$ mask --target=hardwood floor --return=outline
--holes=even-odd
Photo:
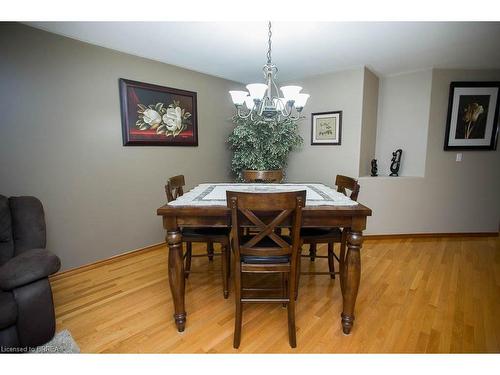
[[[52,282],[56,311],[57,331],[68,328],[83,352],[178,353],[394,353],[439,353],[500,352],[500,239],[496,237],[450,237],[446,238],[386,239],[366,240],[363,247],[361,284],[356,307],[356,321],[350,336],[343,336],[339,319],[342,305],[339,281],[325,276],[301,276],[297,306],[297,349],[291,349],[288,344],[286,309],[274,304],[244,306],[241,349],[233,349],[234,305],[232,290],[228,300],[223,299],[220,278],[220,257],[209,263],[206,257],[193,258],[192,273],[186,285],[187,326],[184,334],[177,333],[172,317],[173,309],[167,278],[167,248],[162,246],[82,272],[56,277]],[[321,259],[313,263],[303,258],[302,269],[327,269],[327,262]],[[326,247],[318,247],[318,253],[326,253]],[[195,252],[203,251],[203,247],[194,247]]]

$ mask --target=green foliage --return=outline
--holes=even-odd
[[[297,121],[286,119],[279,121],[264,121],[263,119],[251,120],[250,118],[244,119],[234,116],[233,121],[236,125],[229,137],[228,142],[233,153],[231,168],[238,181],[242,181],[242,170],[246,169],[259,170],[264,170],[285,169],[288,156],[290,152],[296,149],[303,143],[303,139],[298,133],[298,126]]]

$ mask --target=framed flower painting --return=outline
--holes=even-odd
[[[451,82],[450,89],[447,122],[444,147],[444,150],[495,150],[497,141],[498,131],[500,82]]]
[[[197,121],[197,93],[188,91],[123,79],[119,79],[122,123],[123,146],[130,146],[142,145],[149,146],[198,146]]]

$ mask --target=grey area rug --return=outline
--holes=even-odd
[[[64,330],[55,334],[52,340],[43,345],[37,347],[30,351],[31,353],[48,354],[63,354],[80,353],[80,349],[68,330]]]

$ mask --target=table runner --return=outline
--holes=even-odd
[[[281,192],[306,190],[306,206],[354,206],[358,204],[343,194],[325,185],[312,183],[296,184],[291,183],[285,184],[272,184],[232,183],[205,183],[197,186],[182,196],[167,204],[173,206],[226,206],[226,191],[251,192],[258,193]]]

